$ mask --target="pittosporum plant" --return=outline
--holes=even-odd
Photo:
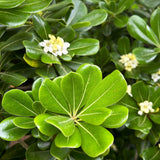
[[[84,152],[90,157],[96,157],[106,152],[113,143],[113,135],[105,128],[117,128],[121,126],[126,122],[128,115],[128,109],[122,105],[116,105],[117,102],[125,95],[127,86],[122,74],[118,71],[113,72],[102,80],[102,74],[99,68],[94,65],[84,64],[78,68],[77,72],[71,72],[63,77],[58,77],[52,81],[48,79],[43,80],[39,79],[35,82],[32,88],[32,91],[26,92],[16,89],[11,90],[5,93],[2,101],[2,105],[5,110],[13,116],[7,118],[0,123],[0,138],[10,141],[14,141],[22,137],[31,131],[32,135],[35,136],[36,132],[39,132],[41,139],[45,141],[52,139],[53,141],[50,150],[51,155],[59,159],[65,159],[73,149],[81,147]]]

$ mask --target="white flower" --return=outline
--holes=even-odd
[[[151,74],[151,77],[155,83],[156,82],[160,79],[160,69],[158,72]]]
[[[152,108],[153,104],[153,103],[146,100],[146,101],[139,103],[140,109],[138,112],[139,115],[143,115],[143,113],[147,113],[154,112],[156,111]]]
[[[134,54],[130,53],[128,54],[127,54],[120,56],[122,58],[118,61],[120,62],[124,65],[125,69],[125,70],[130,71],[134,68],[136,68],[138,64],[138,62]]]
[[[61,55],[65,54],[63,55],[68,54],[68,50],[66,49],[71,45],[67,42],[63,42],[65,41],[60,37],[57,37],[57,38],[53,35],[49,35],[50,40],[44,40],[44,41],[39,43],[40,46],[44,47],[44,52],[46,53],[50,52],[51,53],[55,56],[63,56]]]
[[[127,87],[127,91],[128,95],[130,95],[132,97],[131,89],[131,85],[128,85]]]

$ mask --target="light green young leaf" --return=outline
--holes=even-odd
[[[128,109],[126,107],[119,105],[114,105],[107,108],[111,110],[111,112],[110,116],[106,119],[102,125],[107,128],[118,128],[125,124],[128,118]]]
[[[60,130],[66,138],[67,137],[68,137],[72,135],[75,129],[74,120],[72,118],[64,116],[58,115],[56,116],[51,116],[44,120],[46,121],[46,122],[54,126]]]
[[[5,140],[8,141],[15,141],[19,139],[25,135],[30,130],[24,129],[18,128],[18,127],[14,125],[13,120],[15,117],[9,117],[7,118],[0,123],[0,137]]]
[[[42,62],[48,64],[61,64],[60,60],[58,59],[59,58],[53,55],[48,53],[49,54],[42,54],[41,59]]]
[[[74,132],[70,137],[66,137],[61,133],[58,134],[55,139],[55,144],[57,147],[64,148],[79,148],[81,144],[81,136],[79,131],[78,128],[75,128]]]
[[[6,8],[4,9],[14,8],[18,6],[26,0],[10,0],[8,3],[8,0],[0,0],[0,8]]]
[[[84,152],[91,157],[96,157],[102,154],[112,145],[113,141],[113,137],[111,133],[106,129],[100,126],[96,126],[84,123],[78,123],[78,128],[79,128],[82,140],[82,142],[81,146]]]
[[[11,90],[5,93],[2,101],[2,105],[3,107],[8,113],[16,115],[25,116],[33,116],[38,115],[33,111],[32,106],[32,104],[33,102],[31,98],[24,92],[20,90],[16,89],[12,90]]]

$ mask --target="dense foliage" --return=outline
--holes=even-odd
[[[1,98],[0,115],[0,160],[20,160],[24,159],[31,160],[104,160],[108,159],[115,160],[160,160],[160,63],[160,0],[153,0],[49,0],[0,0],[0,94]]]

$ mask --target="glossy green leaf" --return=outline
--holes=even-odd
[[[123,15],[117,15],[119,16],[115,16],[114,23],[116,27],[122,28],[126,26],[129,18],[127,17],[129,16]]]
[[[65,160],[66,158],[69,154],[71,150],[70,148],[58,148],[55,144],[54,140],[51,146],[50,151],[51,155],[55,157],[56,159],[61,160]]]
[[[69,107],[71,113],[75,114],[76,110],[80,107],[82,99],[83,93],[83,89],[84,85],[83,84],[83,80],[80,74],[72,72],[68,74],[62,79],[61,86],[62,90],[66,99],[68,102],[70,109]]]
[[[113,141],[113,137],[111,133],[103,127],[99,126],[90,125],[85,123],[78,123],[78,127],[80,131],[82,140],[82,142],[81,146],[84,152],[91,157],[96,157],[103,153],[112,145]]]
[[[40,0],[25,0],[25,2],[23,3],[18,7],[17,8],[19,11],[27,13],[34,13],[39,12],[46,8],[51,2],[53,0],[42,0],[44,1]]]
[[[151,0],[140,0],[141,3],[146,6],[150,8],[154,8],[160,4],[160,1],[158,0],[153,0],[155,1]]]
[[[3,98],[2,105],[3,107],[8,113],[16,115],[25,116],[33,116],[38,115],[33,111],[32,106],[32,104],[33,102],[31,98],[24,92],[20,90],[16,89],[12,90],[11,90],[7,92],[6,92]]]
[[[59,115],[57,116],[52,116],[48,117],[45,121],[50,124],[54,126],[60,130],[66,138],[67,137],[68,137],[72,135],[74,131],[75,128],[74,121],[72,118],[64,116]]]
[[[65,98],[63,94],[59,88],[58,86],[48,79],[46,79],[42,84],[41,86],[39,96],[41,104],[42,102],[43,107],[50,111],[57,113],[68,114],[70,114],[68,110],[68,106],[65,100]]]
[[[27,41],[23,41],[23,43],[25,47],[27,56],[32,59],[36,60],[40,60],[42,55],[45,54],[42,48],[35,42]]]
[[[81,136],[79,131],[76,127],[74,131],[74,132],[70,137],[66,137],[61,133],[58,134],[55,139],[55,144],[57,147],[64,148],[79,148],[81,144]]]
[[[38,114],[41,114],[45,112],[46,110],[45,109],[39,101],[34,101],[32,105],[33,110]]]
[[[24,48],[23,43],[24,40],[29,40],[31,41],[33,37],[31,33],[24,32],[20,32],[12,36],[7,40],[5,42],[1,48],[0,51],[13,51],[17,50],[22,49]]]
[[[41,132],[46,135],[48,136],[52,136],[56,134],[58,131],[54,126],[50,124],[45,121],[47,118],[51,116],[52,115],[46,114],[41,114],[37,116],[36,116],[34,120],[34,124],[35,123],[37,127],[40,131]]]
[[[85,17],[87,14],[87,8],[84,3],[79,0],[72,0],[72,1],[74,5],[74,7],[71,12],[67,20],[67,25],[75,24],[77,22],[83,17]]]
[[[142,64],[151,62],[152,61],[155,59],[158,53],[159,52],[156,52],[152,49],[145,48],[139,47],[140,48],[135,48],[132,52],[136,57],[139,63],[143,63]]]
[[[95,65],[87,64],[83,64],[85,65],[81,65],[78,69],[77,71],[80,75],[81,74],[82,77],[84,82],[84,89],[82,99],[83,97],[83,102],[85,103],[89,97],[95,87],[102,79],[102,73],[99,67]],[[83,104],[82,101],[81,104]]]
[[[88,123],[95,125],[99,125],[103,123],[106,119],[107,118],[110,116],[111,112],[111,110],[107,108],[97,108],[95,109],[91,110],[93,109],[91,109],[84,112],[78,116],[79,118]]]
[[[14,86],[18,86],[25,82],[25,81],[28,79],[20,74],[11,72],[0,72],[0,79],[6,83]]]
[[[52,33],[51,32],[51,29],[48,23],[42,19],[39,15],[34,15],[33,18],[33,22],[34,28],[38,35],[43,39],[48,39],[48,34]]]
[[[159,31],[160,25],[160,8],[158,8],[152,13],[151,17],[151,21],[150,19],[151,26],[154,32],[157,36],[159,39],[160,42],[160,29]]]
[[[78,39],[72,42],[68,50],[70,54],[73,54],[82,56],[93,55],[97,53],[99,49],[99,41],[97,39],[93,39],[87,38],[85,39]]]
[[[44,54],[41,56],[41,60],[43,63],[50,64],[61,64],[60,60],[58,59],[59,58],[53,55],[48,53],[49,54]]]
[[[31,129],[36,127],[34,123],[33,118],[27,117],[17,117],[13,119],[13,121],[14,125],[20,128],[27,129]]]
[[[128,109],[126,107],[119,105],[114,105],[107,108],[111,110],[111,112],[110,116],[106,119],[102,125],[107,128],[118,128],[125,124],[128,118]]]
[[[160,124],[160,113],[158,112],[159,113],[154,113],[149,115],[150,118],[154,123],[159,124]]]
[[[124,79],[122,74],[117,70],[116,70],[106,77],[99,83],[96,86],[93,90],[90,96],[87,101],[85,106],[81,113],[82,113],[87,110],[91,108],[95,108],[104,107],[111,105],[117,102],[125,95],[127,86],[125,79]]]
[[[8,4],[8,0],[0,0],[0,8],[4,8],[9,9],[10,8],[14,8],[18,6],[26,0],[10,0]]]
[[[130,51],[130,42],[128,37],[121,37],[120,39],[119,37],[118,44],[118,50],[120,53],[120,54],[124,55],[122,54],[126,54],[130,53],[131,49]]]
[[[89,21],[87,22],[78,22],[72,25],[72,27],[73,29],[77,29],[85,27],[89,27],[91,24]]]
[[[7,118],[0,123],[0,137],[5,140],[10,141],[15,141],[19,139],[25,135],[30,130],[24,129],[19,128],[14,125],[13,120],[15,117],[10,117],[8,118]]]
[[[125,124],[128,128],[140,131],[145,134],[148,134],[151,128],[152,128],[152,124],[148,118],[147,115],[141,116],[138,115],[138,113],[136,114],[130,114],[129,118],[126,124]]]
[[[32,94],[35,101],[39,101],[39,90],[41,85],[43,81],[43,79],[41,78],[39,78],[35,80],[32,86]]]
[[[18,27],[22,25],[26,22],[30,15],[29,13],[23,13],[19,11],[16,9],[1,9],[0,12],[0,23],[6,25],[10,27]]]
[[[157,38],[155,34],[152,30],[143,19],[136,15],[134,15],[129,19],[128,26],[127,24],[128,31],[132,37],[133,36],[135,39],[139,40],[143,41],[143,42],[158,46],[160,45]]]
[[[159,160],[160,155],[160,151],[158,147],[151,147],[143,151],[141,155],[143,158],[143,160]]]
[[[150,102],[151,100],[153,104],[153,108],[157,109],[159,107],[160,101],[160,88],[154,88],[154,91],[149,98]]]
[[[57,70],[58,74],[62,76],[67,74],[72,71],[69,67],[63,64],[55,64],[56,72]]]
[[[38,142],[37,143],[37,147],[41,150],[46,150],[50,148],[51,141],[50,143],[50,141],[43,142],[45,141],[40,141]]]

